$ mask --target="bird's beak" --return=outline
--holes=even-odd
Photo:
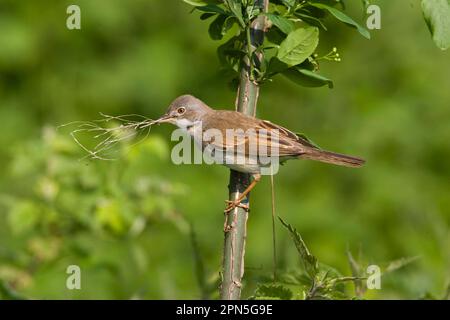
[[[158,119],[154,121],[154,124],[158,124],[163,123],[171,122],[171,121],[174,117],[168,114],[166,114],[164,115]]]

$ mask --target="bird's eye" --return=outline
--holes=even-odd
[[[185,113],[186,111],[187,110],[183,107],[181,107],[177,109],[177,113],[180,115]]]

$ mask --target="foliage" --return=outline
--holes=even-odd
[[[433,36],[433,40],[440,49],[445,50],[450,47],[450,0],[422,0],[422,8],[425,19],[429,29]]]
[[[120,236],[128,234],[138,236],[152,219],[169,218],[174,209],[171,198],[179,196],[183,189],[179,186],[172,186],[157,176],[149,177],[145,175],[144,167],[151,164],[150,158],[161,161],[167,159],[167,146],[159,138],[151,137],[131,150],[126,144],[122,146],[121,164],[94,162],[86,164],[81,172],[78,168],[77,155],[80,160],[82,154],[69,138],[57,133],[51,127],[45,127],[42,141],[33,141],[28,145],[17,149],[13,158],[11,172],[18,183],[25,177],[34,177],[34,184],[30,190],[21,197],[9,198],[7,203],[11,203],[8,219],[12,232],[17,235],[29,234],[34,228],[50,235],[56,235],[68,232],[89,231],[98,231]],[[75,193],[81,196],[79,200],[70,196]],[[131,203],[125,199],[134,199]]]
[[[203,20],[213,18],[209,28],[209,35],[214,40],[220,40],[229,33],[233,34],[230,39],[219,47],[218,54],[223,67],[235,72],[235,77],[237,77],[244,58],[250,61],[251,79],[256,82],[262,82],[270,80],[277,74],[283,74],[296,83],[308,87],[332,86],[332,81],[323,76],[318,74],[320,57],[314,54],[319,42],[319,29],[327,30],[324,20],[329,13],[339,21],[356,29],[365,37],[369,39],[370,35],[368,31],[340,10],[334,7],[343,2],[329,0],[325,1],[313,0],[304,1],[296,0],[290,0],[270,1],[270,12],[264,12],[251,0],[204,1],[183,0],[204,14],[199,17]],[[246,48],[251,31],[252,22],[260,15],[265,15],[269,21],[266,40],[262,46],[257,48]],[[332,55],[328,54],[324,58],[331,61],[341,61],[335,48]],[[259,61],[258,55],[264,51],[264,61]]]
[[[303,267],[302,270],[281,273],[278,279],[264,281],[259,283],[251,299],[283,299],[287,300],[292,299],[312,300],[323,299],[361,299],[367,291],[365,284],[368,277],[362,272],[366,269],[354,260],[350,252],[348,252],[349,263],[351,267],[353,276],[344,276],[335,269],[329,266],[318,262],[318,259],[311,253],[298,231],[291,225],[279,218],[283,226],[289,231]],[[414,258],[400,259],[389,263],[380,277],[400,269],[417,260],[415,256]],[[354,294],[349,293],[348,288],[344,285],[348,283],[353,283],[355,289]]]
[[[134,242],[153,224],[165,221],[174,225],[181,234],[187,234],[189,227],[185,219],[174,208],[174,198],[184,194],[184,189],[182,185],[171,184],[157,174],[148,175],[149,169],[155,170],[160,162],[167,160],[167,146],[161,138],[151,137],[130,150],[131,142],[120,144],[120,158],[110,163],[81,160],[83,155],[66,133],[61,133],[50,127],[44,127],[42,139],[32,140],[16,149],[10,170],[17,185],[32,184],[19,195],[13,196],[1,195],[7,210],[7,223],[12,236],[22,239],[29,254],[18,261],[18,265],[8,264],[0,266],[0,276],[20,290],[35,276],[35,272],[45,265],[55,263],[61,256],[70,255],[78,260],[94,255],[93,248],[84,243],[87,237],[97,242],[110,241]],[[133,244],[130,248],[137,254],[136,263],[141,264],[147,259],[141,248]],[[1,283],[4,298],[14,297],[13,290],[7,290],[8,285]],[[109,268],[101,259],[90,267]]]

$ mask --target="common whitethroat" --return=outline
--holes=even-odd
[[[209,150],[210,155],[221,151],[224,160],[221,164],[239,172],[248,173],[253,176],[253,180],[236,201],[229,201],[225,212],[229,212],[238,206],[245,207],[241,202],[260,180],[262,170],[270,164],[270,160],[280,162],[292,159],[308,159],[348,167],[359,167],[366,163],[363,159],[327,151],[321,149],[303,137],[285,128],[268,121],[248,116],[240,112],[224,110],[214,110],[200,100],[191,95],[182,95],[173,101],[164,115],[153,122],[154,124],[165,123],[172,123],[190,135],[203,151]],[[207,135],[211,138],[205,139],[205,133],[213,131],[221,135],[223,139],[217,139],[217,135]],[[235,136],[231,139],[227,138],[230,132],[234,132]]]

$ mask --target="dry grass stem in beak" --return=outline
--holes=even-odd
[[[158,123],[158,120],[153,120],[143,116],[135,114],[124,115],[120,116],[111,116],[100,113],[103,119],[91,121],[77,121],[59,126],[58,129],[64,127],[75,125],[75,129],[70,132],[70,134],[74,140],[87,154],[82,160],[86,158],[104,160],[117,160],[110,155],[119,154],[121,144],[135,140],[138,141],[126,147],[131,147],[145,140],[148,136],[152,125]]]
[[[157,124],[169,122],[174,118],[173,116],[166,114],[159,118],[160,119],[155,120],[153,124]]]

